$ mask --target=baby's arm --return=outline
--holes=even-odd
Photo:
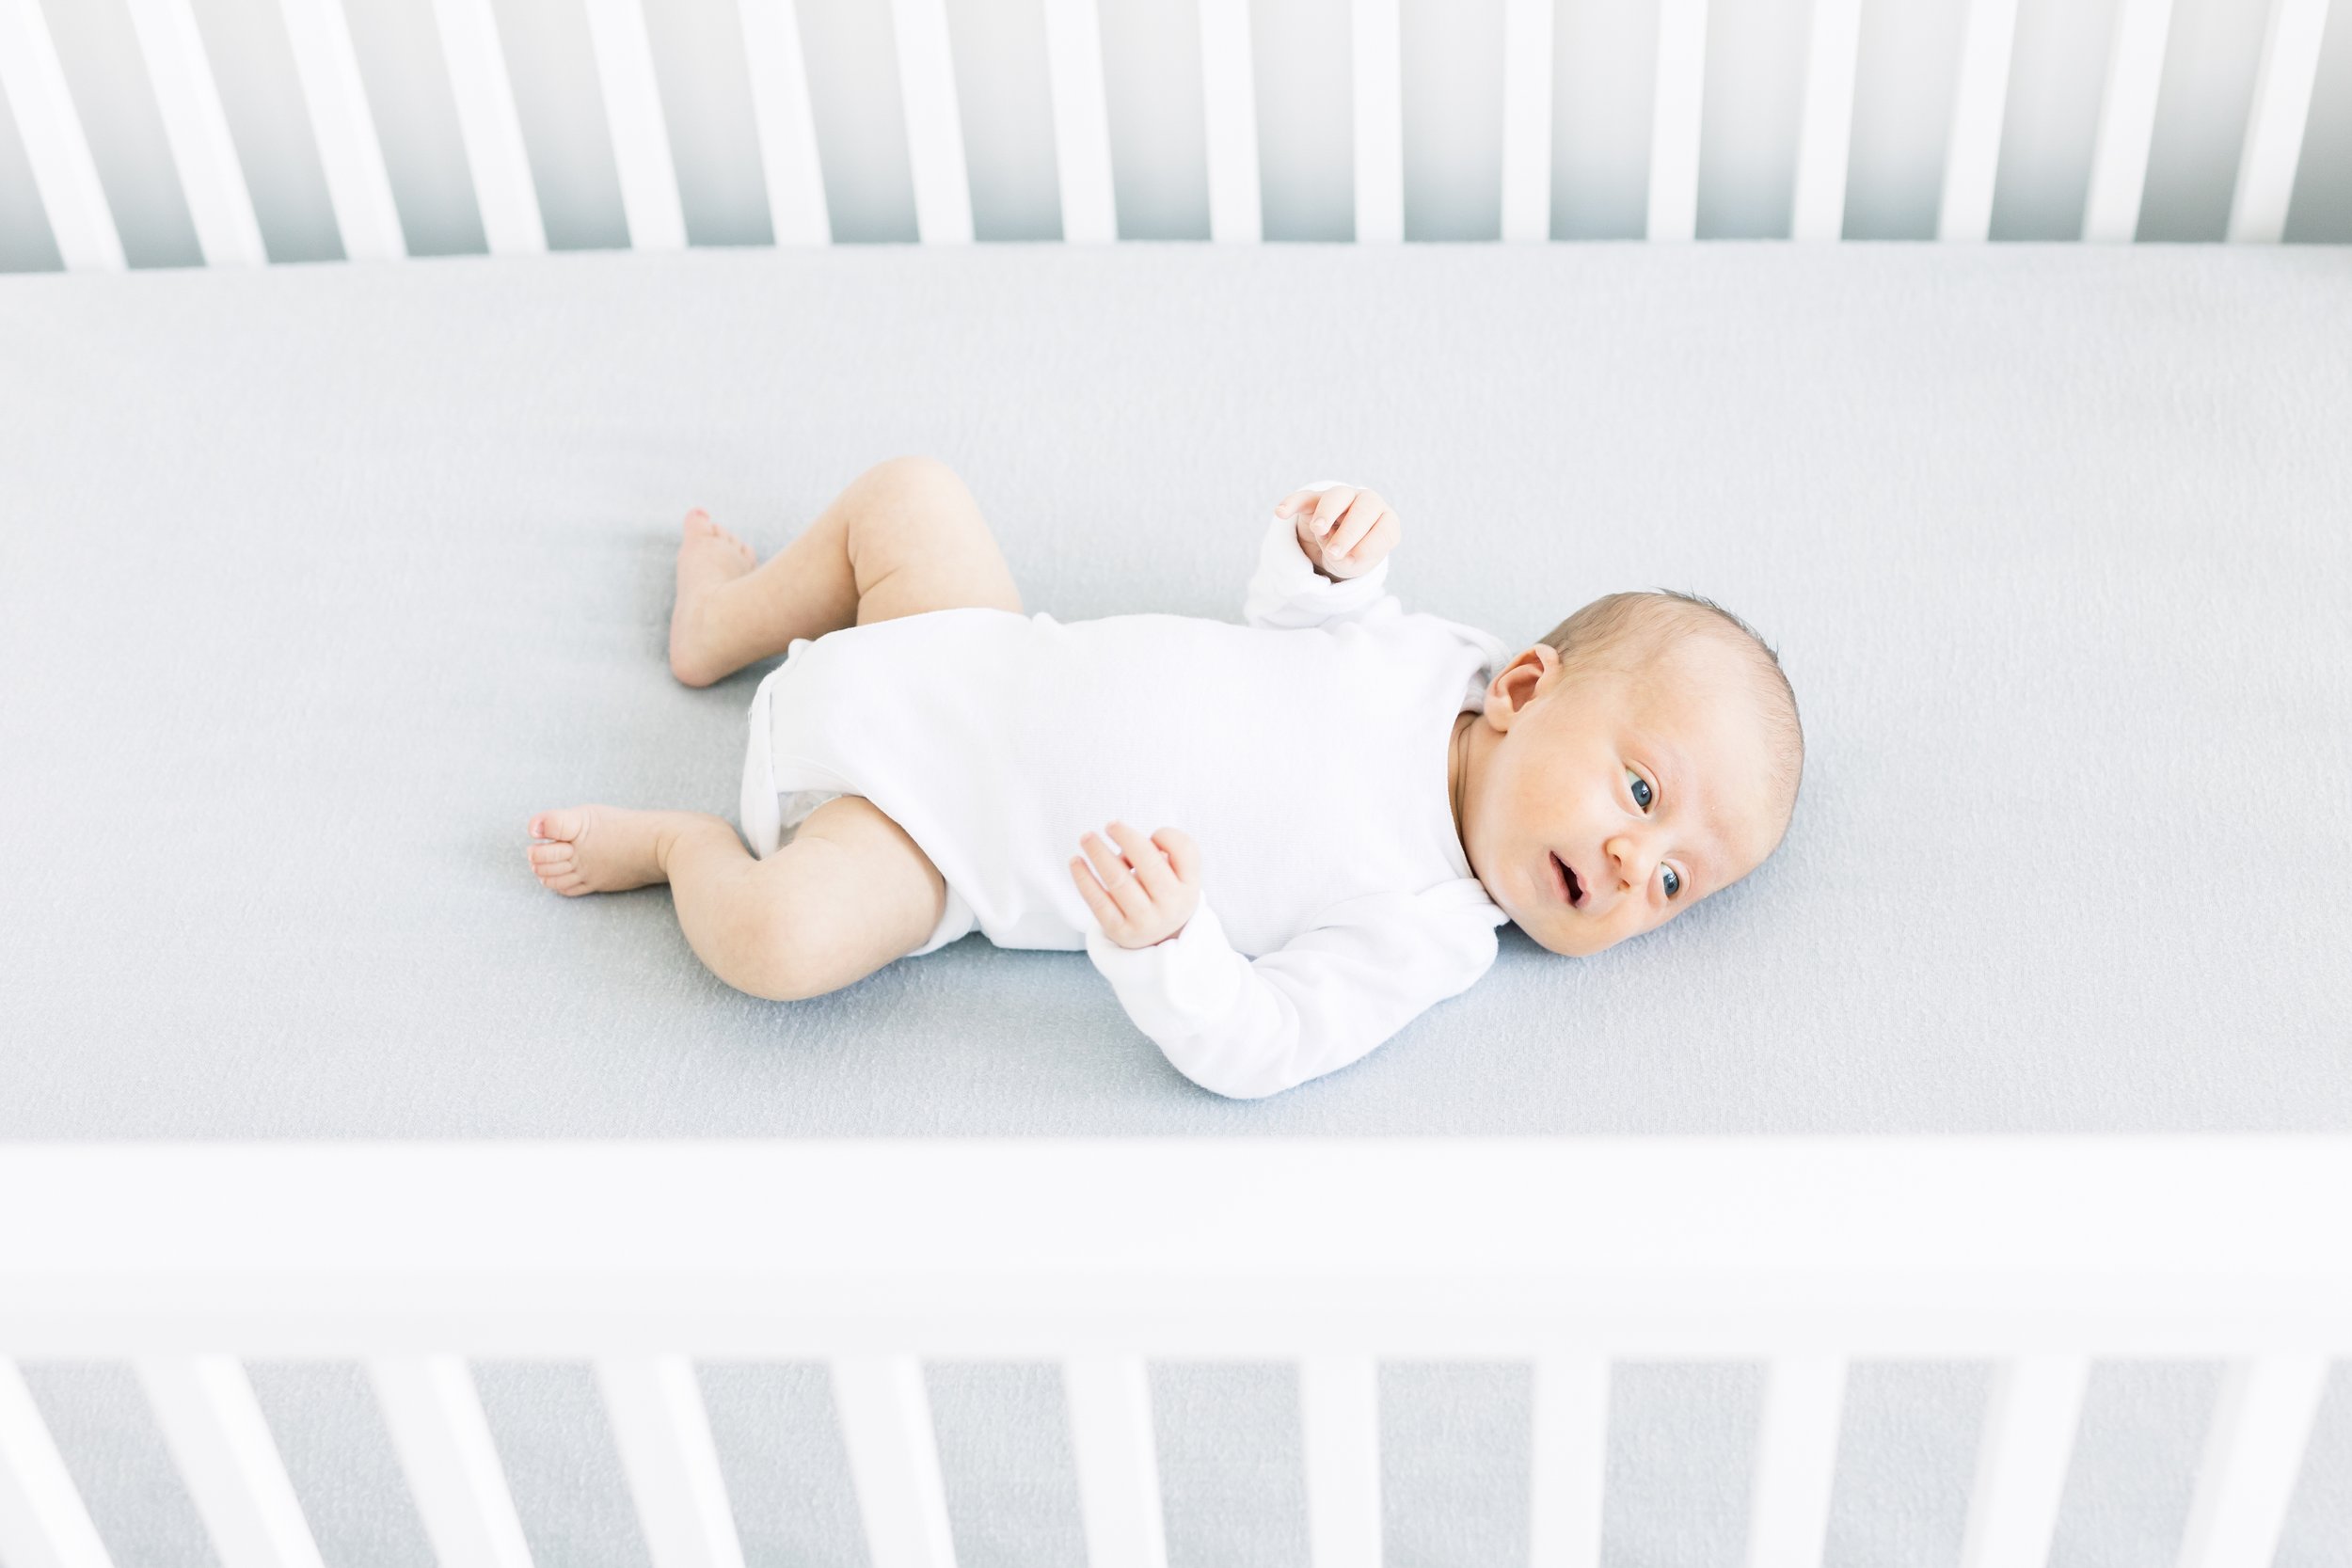
[[[1070,869],[1098,926],[1086,936],[1089,958],[1111,983],[1128,1015],[1188,1079],[1221,1095],[1239,1098],[1263,1097],[1347,1065],[1368,1053],[1427,1006],[1468,989],[1495,960],[1499,910],[1467,882],[1445,883],[1422,893],[1373,894],[1330,907],[1287,946],[1251,961],[1233,948],[1200,891],[1200,853],[1188,836],[1168,828],[1148,837],[1115,822],[1108,841],[1089,832]]]
[[[1389,559],[1400,531],[1395,515],[1377,496],[1335,480],[1305,486],[1277,505],[1262,540],[1259,562],[1245,595],[1244,619],[1250,626],[1277,629],[1301,629],[1346,622],[1374,623],[1403,614],[1401,603],[1386,591]],[[1311,508],[1305,499],[1334,491],[1345,491],[1346,499],[1317,499]],[[1326,562],[1325,546],[1346,546],[1344,554]],[[1326,537],[1324,529],[1336,526],[1338,533]]]
[[[1089,957],[1111,983],[1129,1017],[1187,1078],[1217,1094],[1237,1098],[1263,1098],[1346,1066],[1366,1055],[1430,1006],[1467,990],[1491,967],[1498,950],[1493,905],[1457,882],[1417,893],[1386,893],[1351,899],[1319,912],[1314,925],[1283,947],[1251,961],[1232,947],[1212,907],[1203,901],[1177,937],[1141,950],[1120,947],[1096,931],[1088,935]]]

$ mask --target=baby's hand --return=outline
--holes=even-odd
[[[1284,498],[1275,508],[1276,516],[1295,516],[1295,532],[1302,550],[1323,574],[1338,581],[1364,575],[1393,549],[1400,537],[1401,525],[1395,513],[1375,493],[1342,483],[1318,492],[1301,489]]]
[[[1187,834],[1168,827],[1148,837],[1117,820],[1106,826],[1117,848],[1093,832],[1084,833],[1080,843],[1093,862],[1074,856],[1069,863],[1078,890],[1111,942],[1126,949],[1149,947],[1178,933],[1195,913],[1200,901],[1199,849]]]

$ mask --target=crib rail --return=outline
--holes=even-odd
[[[466,1362],[476,1357],[590,1361],[657,1568],[742,1561],[691,1362],[697,1358],[826,1360],[875,1568],[946,1568],[953,1551],[921,1367],[929,1357],[1061,1362],[1091,1562],[1166,1561],[1145,1363],[1152,1358],[1293,1360],[1299,1365],[1310,1531],[1317,1568],[1379,1559],[1376,1369],[1383,1358],[1522,1360],[1534,1365],[1532,1544],[1538,1565],[1597,1562],[1609,1368],[1616,1359],[1758,1359],[1769,1365],[1751,1507],[1751,1568],[1820,1560],[1848,1362],[1858,1357],[1990,1359],[1999,1364],[1971,1497],[1966,1568],[2040,1561],[2047,1552],[2091,1357],[2200,1357],[2228,1362],[2179,1562],[2188,1568],[2270,1560],[2330,1361],[2352,1352],[2351,1137],[2217,1137],[2067,1139],[1135,1140],[16,1146],[0,1158],[0,1561],[25,1568],[107,1560],[15,1364],[57,1355],[131,1360],[224,1565],[317,1563],[319,1559],[241,1365],[248,1357],[362,1360],[440,1560],[521,1565],[529,1559]]]
[[[128,0],[138,50],[206,262],[216,265],[263,261],[263,242],[190,0]],[[60,257],[69,269],[121,269],[124,250],[40,0],[0,0],[0,74]],[[342,0],[279,0],[283,27],[346,258],[399,258],[406,250]],[[492,253],[543,250],[548,241],[490,0],[433,0],[433,18],[484,231]],[[688,238],[642,0],[584,0],[589,41],[632,247],[676,250]],[[832,237],[795,0],[739,0],[739,37],[772,230],[779,245],[824,244]],[[2232,241],[2277,241],[2283,232],[2321,52],[2328,0],[2271,0],[2226,232]],[[888,9],[920,241],[954,245],[974,240],[971,184],[946,0],[891,0]],[[1118,238],[1099,0],[1042,0],[1044,46],[1063,238],[1099,244]],[[2118,0],[2081,232],[2087,240],[2130,241],[2142,205],[2174,0]],[[1197,11],[1212,240],[1252,244],[1263,237],[1256,66],[1248,0],[1190,0]],[[1862,0],[1811,0],[1789,232],[1797,240],[1836,239],[1843,230],[1861,34]],[[1982,241],[1989,231],[2019,0],[1967,0],[1943,173],[1938,237]],[[1502,238],[1535,242],[1551,235],[1555,9],[1552,0],[1502,0]],[[1696,231],[1703,94],[1708,53],[1708,0],[1658,0],[1645,231],[1652,240],[1692,239]],[[1350,0],[1354,234],[1362,243],[1405,238],[1400,0]]]

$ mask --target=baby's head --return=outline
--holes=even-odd
[[[1793,693],[1773,653],[1742,621],[1703,599],[1669,593],[1623,593],[1593,601],[1500,670],[1486,689],[1484,716],[1469,715],[1457,726],[1457,806],[1465,848],[1486,891],[1531,938],[1556,953],[1585,956],[1652,928],[1757,867],[1777,846],[1791,816],[1802,772],[1803,738]]]

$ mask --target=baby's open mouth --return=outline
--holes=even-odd
[[[1581,906],[1583,890],[1575,871],[1554,852],[1550,857],[1554,865],[1558,868],[1563,895],[1573,907]]]

